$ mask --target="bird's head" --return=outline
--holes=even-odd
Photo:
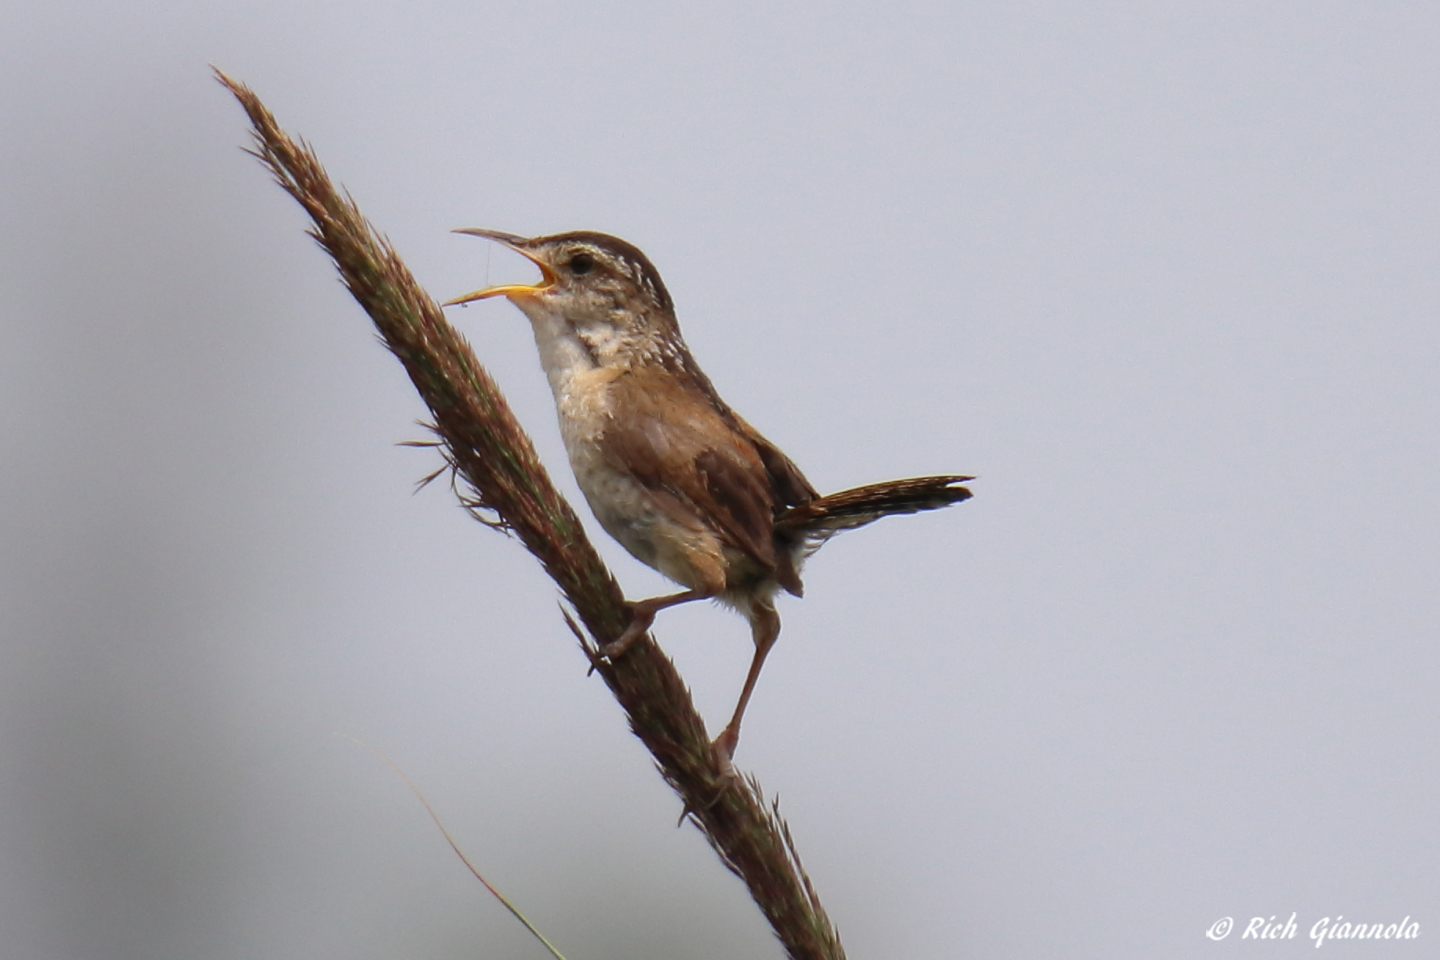
[[[452,299],[445,306],[505,296],[537,324],[556,325],[559,332],[569,329],[593,351],[607,354],[644,352],[657,349],[670,341],[679,342],[672,301],[655,267],[640,250],[618,237],[584,231],[529,238],[487,229],[466,228],[455,231],[496,241],[534,262],[542,274],[538,283],[492,286]]]

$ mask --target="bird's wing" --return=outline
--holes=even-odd
[[[820,496],[793,461],[737,414],[732,411],[728,411],[742,432],[754,447],[768,474],[774,491],[781,506],[800,506]]]
[[[602,436],[604,455],[648,487],[667,493],[728,544],[749,556],[764,573],[773,574],[782,564],[775,545],[775,518],[780,505],[765,464],[754,446],[730,427],[710,404],[688,401],[670,394],[661,397],[641,390],[625,390],[613,395],[612,423]]]
[[[682,360],[675,372],[683,378],[687,379],[705,396],[713,410],[728,426],[745,437],[754,448],[768,475],[770,485],[781,507],[802,505],[820,496],[800,470],[789,458],[732,409],[720,396],[707,376],[690,360]]]

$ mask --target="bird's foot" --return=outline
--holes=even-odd
[[[738,738],[738,732],[728,727],[710,745],[712,756],[718,769],[718,776],[715,781],[716,789],[713,796],[699,806],[692,806],[687,799],[676,825],[681,827],[687,818],[708,810],[716,805],[730,790],[735,789],[741,782],[741,777],[731,761]]]
[[[738,777],[732,762],[734,753],[738,743],[739,730],[737,726],[732,723],[712,742],[711,749],[722,776],[728,781]]]
[[[612,663],[632,647],[636,641],[643,637],[653,623],[657,611],[645,602],[631,604],[632,620],[620,637],[599,647],[597,653],[592,659],[591,667],[588,673],[593,673],[601,658]]]

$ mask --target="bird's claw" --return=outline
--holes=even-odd
[[[648,630],[655,618],[655,611],[641,604],[631,604],[632,620],[620,637],[599,647],[597,653],[592,659],[590,672],[593,673],[599,659],[604,659],[612,663],[630,649]]]

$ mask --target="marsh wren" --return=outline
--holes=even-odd
[[[714,743],[727,764],[737,744],[741,721],[765,659],[781,629],[773,600],[781,589],[800,597],[802,561],[833,533],[889,515],[939,508],[969,498],[961,476],[930,477],[876,484],[821,497],[793,462],[725,404],[694,360],[681,335],[670,295],[655,268],[641,251],[623,240],[599,233],[575,232],[531,238],[469,227],[456,231],[496,241],[531,260],[542,271],[539,283],[494,286],[453,299],[446,306],[506,296],[528,317],[556,403],[561,434],[577,481],[600,525],[635,557],[687,589],[632,603],[633,620],[619,638],[600,649],[612,660],[647,632],[658,610],[694,600],[716,599],[734,608],[750,621],[755,652],[732,718]]]

